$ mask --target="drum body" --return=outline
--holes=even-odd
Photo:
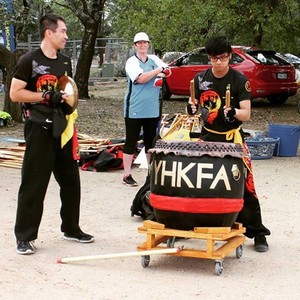
[[[153,155],[151,167],[150,199],[150,203],[154,210],[156,215],[157,221],[166,225],[166,227],[185,230],[190,230],[196,227],[231,227],[235,221],[239,212],[243,206],[243,199],[245,174],[244,170],[242,146],[230,143],[200,142],[175,142],[160,140],[156,142],[155,148],[149,150]]]

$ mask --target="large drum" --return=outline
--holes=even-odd
[[[166,227],[185,230],[191,230],[195,227],[231,227],[235,221],[239,212],[243,206],[244,180],[245,173],[243,161],[243,150],[241,145],[230,143],[202,142],[180,142],[174,141],[158,140],[153,149],[149,149],[153,157],[151,168],[150,203],[153,208],[156,215],[157,221],[166,225]]]

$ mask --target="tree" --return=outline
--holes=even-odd
[[[154,5],[152,0],[115,0],[111,10],[115,33],[131,41],[134,34],[139,31],[147,31],[155,47],[165,51],[188,51],[194,48],[202,46],[207,39],[213,35],[220,34],[227,36],[234,45],[254,45],[265,48],[274,49],[280,52],[290,52],[299,53],[300,27],[299,0],[267,0],[263,1],[229,0],[225,1],[213,0],[204,0],[200,1],[194,0],[185,1],[177,0],[156,0]]]
[[[67,0],[63,1],[58,1],[53,3],[68,9],[74,13],[83,25],[84,29],[82,37],[81,48],[76,68],[76,71],[74,79],[78,87],[79,93],[79,98],[89,98],[88,87],[88,83],[90,70],[94,54],[95,44],[99,28],[101,28],[101,24],[104,12],[104,7],[106,0]]]
[[[0,45],[0,50],[1,64],[6,67],[5,68],[5,88],[6,86],[4,100],[5,98],[4,105],[4,111],[9,112],[9,113],[16,122],[21,122],[23,121],[22,116],[22,112],[21,105],[18,103],[14,103],[9,100],[9,93],[11,82],[13,75],[14,66],[15,66],[19,58],[23,53],[24,55],[24,51],[20,50],[19,50],[12,52]]]
[[[16,43],[26,39],[28,33],[34,33],[38,32],[37,27],[37,20],[45,13],[53,12],[55,6],[59,12],[61,9],[67,17],[65,19],[69,19],[74,25],[74,20],[69,12],[72,11],[81,23],[81,29],[83,26],[81,49],[76,68],[74,80],[77,84],[80,98],[89,98],[88,87],[89,73],[94,53],[95,43],[98,31],[102,24],[104,12],[104,7],[106,0],[87,0],[49,1],[38,0],[33,2],[24,0],[22,5],[17,0],[17,6],[15,7],[13,15],[8,15],[0,5],[1,15],[5,14],[6,23],[15,25]],[[11,52],[0,45],[0,63],[5,67],[7,74],[5,85],[6,87],[4,110],[10,113],[13,119],[18,122],[22,120],[20,104],[11,102],[9,96],[9,90],[13,73],[13,69],[22,51]],[[72,26],[68,27],[71,33],[71,30]]]
[[[9,93],[11,82],[13,75],[13,71],[18,59],[25,52],[21,50],[15,51],[12,48],[12,52],[3,45],[0,45],[0,63],[5,71],[4,81],[6,89],[5,88],[4,105],[4,111],[8,112],[16,122],[22,122],[22,109],[20,103],[12,103],[10,100]],[[15,24],[15,40],[17,41],[18,36],[21,34],[24,25],[27,21],[29,7],[27,1],[23,0],[23,5],[17,6],[18,14],[12,14],[7,8],[6,3],[0,3],[0,14],[4,20],[3,27],[7,27],[11,24]],[[24,17],[18,19],[18,15],[22,15]]]

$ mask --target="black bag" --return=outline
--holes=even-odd
[[[53,125],[53,110],[52,108],[45,105],[38,104],[34,104],[34,105],[27,106],[30,107],[29,120],[33,122],[41,125],[49,129],[52,129]]]
[[[101,172],[110,170],[119,169],[123,167],[122,165],[123,161],[121,157],[118,157],[118,151],[122,151],[117,149],[117,147],[113,147],[115,148],[108,149],[101,152],[97,158],[94,165],[97,172]]]
[[[114,146],[108,146],[108,148],[101,151],[99,153],[89,154],[87,149],[87,153],[81,153],[80,161],[81,169],[84,170],[98,172],[102,172],[106,171],[122,169],[123,167],[123,146],[117,146],[119,145]]]
[[[146,178],[146,180],[144,184],[139,190],[136,195],[133,201],[131,208],[131,214],[132,218],[135,215],[139,216],[145,220],[149,220],[156,221],[155,213],[154,212],[153,208],[150,203],[149,199],[150,189],[150,175],[148,174]]]
[[[59,138],[64,131],[67,125],[67,121],[64,113],[61,107],[58,106],[58,107],[54,109],[46,105],[38,104],[34,104],[36,105],[31,105],[30,108],[29,120],[35,123],[37,123],[48,129],[52,129],[54,138]]]

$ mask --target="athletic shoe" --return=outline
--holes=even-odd
[[[123,184],[127,185],[128,186],[133,187],[138,185],[136,181],[132,178],[131,174],[128,175],[123,177]]]
[[[18,254],[25,255],[34,254],[36,250],[36,249],[33,245],[31,241],[17,241],[17,248],[16,250]]]
[[[254,242],[255,250],[258,252],[267,252],[269,249],[269,247],[265,236],[263,235],[259,235],[254,238]]]
[[[94,237],[91,235],[85,233],[81,231],[77,234],[72,234],[64,233],[63,237],[65,240],[69,240],[74,241],[81,243],[90,243],[94,241]]]

